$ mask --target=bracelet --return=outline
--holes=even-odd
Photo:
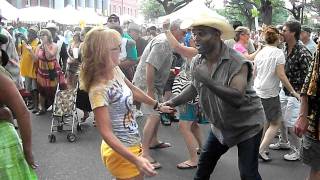
[[[153,108],[155,110],[157,110],[159,106],[159,102],[157,100],[156,103]]]

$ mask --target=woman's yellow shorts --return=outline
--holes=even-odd
[[[137,167],[126,159],[116,152],[103,141],[102,140],[101,149],[101,154],[102,160],[106,167],[114,177],[122,179],[125,179],[134,177],[139,176],[140,172]],[[140,156],[142,152],[142,149],[140,145],[139,145],[131,147],[127,147],[129,151],[138,156]]]

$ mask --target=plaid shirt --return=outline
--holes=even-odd
[[[293,48],[291,54],[288,54],[288,50],[287,43],[284,47],[284,51],[286,59],[285,67],[285,71],[286,75],[287,76],[289,81],[293,87],[295,91],[299,93],[305,81],[305,79],[308,73],[309,64],[310,64],[312,57],[310,53],[306,48],[301,42],[297,42],[295,46]],[[284,87],[284,91],[287,96],[292,96],[290,92]]]

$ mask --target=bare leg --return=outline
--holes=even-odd
[[[196,165],[198,160],[197,151],[198,144],[196,139],[194,135],[191,130],[191,126],[193,122],[191,121],[181,121],[180,119],[179,124],[179,128],[182,135],[186,143],[187,148],[189,153],[190,160],[185,161],[190,165],[192,166]]]
[[[160,124],[160,115],[159,117],[159,123],[156,124],[152,138],[150,143],[150,147],[152,147],[159,144],[161,142],[158,140],[158,136],[157,133],[158,135],[158,131]]]
[[[197,122],[193,122],[191,125],[191,130],[193,134],[196,139],[200,149],[202,149],[203,145],[202,139],[202,135],[201,130]]]
[[[43,96],[39,94],[39,109],[41,110],[45,110],[45,97],[43,97]]]
[[[270,124],[266,131],[264,136],[260,145],[259,151],[260,153],[264,152],[271,142],[275,136],[280,126],[280,121],[278,120],[273,121],[275,122],[270,122]]]
[[[149,115],[147,118],[147,120],[143,130],[142,148],[142,156],[146,158],[151,162],[153,162],[154,161],[150,155],[150,151],[149,149],[152,139],[155,135],[155,133],[157,125],[159,125],[160,121],[160,116],[153,115]]]

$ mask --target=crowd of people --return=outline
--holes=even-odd
[[[93,111],[96,126],[102,137],[101,150],[102,161],[110,173],[117,179],[133,179],[140,180],[147,176],[154,176],[162,165],[151,156],[150,150],[172,147],[170,143],[162,141],[157,137],[161,122],[166,126],[168,121],[179,121],[179,128],[188,150],[188,158],[177,165],[178,169],[196,169],[194,180],[208,180],[221,156],[233,146],[237,146],[240,178],[244,180],[257,180],[262,179],[259,173],[259,159],[266,163],[272,160],[269,150],[292,149],[290,153],[284,154],[283,159],[290,161],[301,160],[311,168],[307,179],[320,180],[320,117],[319,60],[320,46],[311,37],[312,29],[295,21],[289,21],[277,26],[265,25],[253,32],[238,21],[231,24],[219,16],[200,15],[188,21],[181,19],[165,20],[160,28],[151,25],[144,33],[142,27],[132,21],[121,26],[119,17],[115,14],[111,14],[103,26],[95,27],[88,26],[68,28],[62,33],[54,22],[48,22],[45,26],[29,25],[25,27],[19,22],[16,27],[0,25],[1,64],[0,69],[0,135],[0,179],[38,179],[34,171],[37,166],[33,159],[31,141],[31,123],[30,112],[40,116],[46,113],[53,104],[57,89],[77,89],[77,108],[83,111],[83,123]],[[204,142],[199,124],[211,124],[208,139]],[[142,115],[146,120],[141,137],[136,119]],[[19,126],[20,138],[15,130],[14,119]],[[29,99],[22,99],[28,93]],[[278,141],[272,143],[278,134]]]

